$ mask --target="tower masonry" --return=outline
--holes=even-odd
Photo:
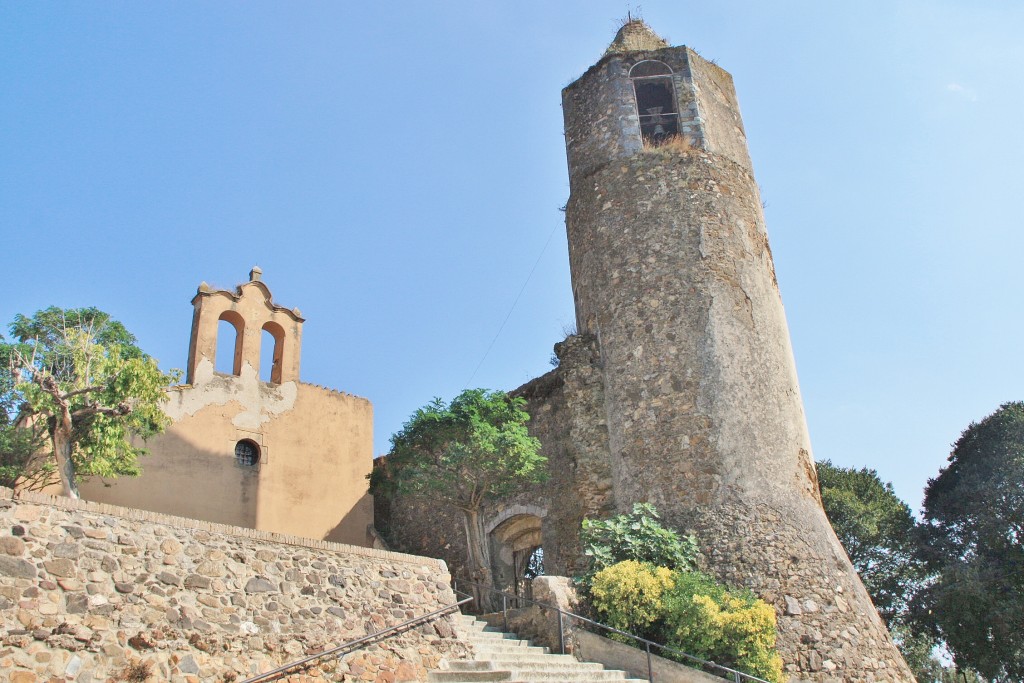
[[[687,47],[670,47],[640,21],[625,24],[602,59],[562,92],[571,193],[566,212],[572,282],[579,333],[594,337],[601,366],[613,501],[620,511],[639,501],[653,502],[675,527],[695,530],[713,573],[730,583],[746,586],[778,607],[780,650],[790,675],[799,680],[892,681],[913,680],[823,513],[785,316],[776,280],[760,201],[731,76]]]
[[[851,682],[914,680],[823,513],[789,336],[739,108],[730,74],[685,47],[671,47],[641,22],[626,23],[603,57],[562,93],[571,195],[565,211],[578,333],[555,346],[559,367],[513,391],[527,401],[531,430],[548,459],[549,480],[485,503],[482,515],[491,546],[492,574],[500,588],[529,593],[523,570],[540,547],[546,574],[579,575],[586,566],[578,535],[583,518],[601,519],[630,510],[635,502],[652,502],[673,527],[696,534],[709,570],[729,584],[746,587],[775,607],[781,656],[790,681]],[[455,512],[401,497],[376,497],[377,526],[398,549],[444,558],[456,576],[466,579],[464,531]]]

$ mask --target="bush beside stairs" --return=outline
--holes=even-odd
[[[607,670],[600,664],[578,661],[570,655],[551,654],[547,648],[533,646],[513,634],[505,633],[469,615],[459,615],[459,628],[463,637],[473,646],[474,659],[449,662],[447,668],[428,672],[428,683],[558,683],[639,683],[640,679],[629,679],[623,671]]]

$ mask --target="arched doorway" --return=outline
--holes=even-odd
[[[544,511],[530,506],[507,511],[491,524],[488,536],[491,545],[492,573],[495,586],[500,590],[527,598],[532,597],[530,580],[543,573],[542,518]]]

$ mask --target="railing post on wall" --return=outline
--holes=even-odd
[[[507,596],[502,592],[502,606],[504,627],[503,631],[507,633],[509,629],[508,625],[507,608]]]
[[[566,654],[565,649],[564,631],[563,624],[563,620],[564,616],[562,612],[558,609],[558,619],[560,651],[562,655]]]
[[[650,647],[650,642],[645,641],[646,656],[648,669],[648,681],[653,682],[654,680],[653,674],[652,659]]]

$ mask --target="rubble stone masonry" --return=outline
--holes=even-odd
[[[37,494],[14,495],[0,487],[0,681],[15,683],[130,680],[131,666],[149,668],[151,681],[190,682],[236,681],[455,603],[447,567],[441,561],[200,521]],[[291,680],[316,681],[356,680],[386,682],[420,680],[444,658],[465,658],[466,648],[456,638],[448,616],[335,660],[331,658]]]
[[[673,527],[695,531],[710,570],[724,581],[750,589],[777,607],[780,652],[791,680],[836,681],[904,681],[913,680],[822,511],[793,355],[761,206],[731,76],[686,47],[664,47],[652,37],[644,50],[611,51],[562,93],[571,191],[566,213],[573,288],[579,332],[595,337],[602,374],[613,496],[619,511],[637,502],[653,502]],[[680,139],[664,144],[640,137],[635,110],[624,118],[620,112],[637,105],[630,76],[637,64],[657,64],[671,75],[671,88],[679,118]]]

